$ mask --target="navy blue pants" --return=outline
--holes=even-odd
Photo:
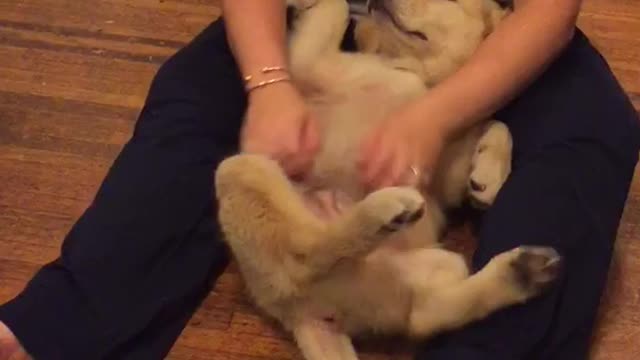
[[[91,205],[73,227],[64,241],[59,259],[43,267],[20,295],[0,308],[0,319],[12,329],[29,353],[39,360],[102,359],[163,359],[227,262],[229,254],[222,243],[214,217],[213,173],[219,161],[236,150],[241,120],[246,104],[241,78],[227,45],[222,23],[218,20],[163,65],[154,80],[133,135],[110,170]],[[539,80],[497,116],[509,125],[515,139],[514,171],[492,209],[483,218],[474,266],[481,267],[495,254],[522,244],[554,245],[567,259],[564,276],[553,291],[526,305],[507,309],[462,331],[450,333],[424,345],[417,357],[431,360],[528,359],[585,359],[596,309],[604,286],[618,224],[638,155],[639,133],[637,115],[604,61],[580,32],[564,53]]]

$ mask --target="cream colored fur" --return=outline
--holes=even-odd
[[[448,144],[433,177],[434,187],[389,187],[368,194],[361,186],[355,164],[359,143],[366,132],[407,101],[420,96],[462,64],[505,13],[491,0],[400,0],[372,1],[372,15],[360,21],[356,32],[361,52],[344,53],[338,49],[348,22],[348,6],[344,0],[293,0],[299,11],[290,44],[290,64],[293,77],[320,122],[323,142],[311,175],[304,183],[291,183],[276,163],[260,155],[238,154],[223,161],[216,172],[216,192],[219,205],[219,222],[251,295],[257,306],[292,332],[306,359],[358,359],[349,338],[370,332],[425,338],[482,319],[498,309],[526,301],[539,293],[554,278],[559,258],[555,250],[541,247],[522,247],[497,255],[487,266],[471,276],[462,256],[437,245],[446,222],[445,210],[459,206],[466,198],[483,207],[490,206],[510,172],[511,138],[505,125],[491,120],[469,129]],[[394,15],[393,23],[383,9]],[[426,40],[409,31],[419,31]]]

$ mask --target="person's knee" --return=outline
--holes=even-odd
[[[246,97],[241,77],[227,43],[222,21],[218,20],[203,31],[196,38],[161,65],[151,82],[144,108],[139,117],[135,129],[135,134],[153,138],[201,137],[205,134],[216,142],[227,142],[234,138],[239,129],[246,103]]]
[[[166,60],[158,69],[151,83],[149,94],[149,99],[165,99],[178,98],[200,95],[217,81],[219,77],[233,73],[236,67],[227,39],[222,19],[218,19],[212,23],[187,44]]]
[[[625,202],[633,171],[622,166],[617,151],[604,144],[592,141],[575,140],[546,147],[515,166],[508,180],[500,191],[494,204],[483,217],[480,224],[479,245],[474,258],[474,267],[481,267],[497,254],[524,245],[552,246],[563,255],[580,246],[587,233],[602,234],[597,240],[602,243],[611,243]]]

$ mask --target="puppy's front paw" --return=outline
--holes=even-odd
[[[396,232],[411,225],[420,219],[424,213],[424,199],[418,191],[412,188],[398,187],[391,187],[374,192],[366,197],[361,205],[371,231],[377,233],[389,233]]]
[[[483,209],[487,208],[493,204],[498,193],[511,171],[512,147],[511,136],[507,128],[504,124],[497,122],[493,122],[489,127],[478,143],[472,159],[472,168],[467,186],[472,205],[478,208]]]
[[[485,152],[480,149],[475,162],[467,184],[469,197],[471,201],[471,205],[479,209],[486,209],[492,205],[504,181],[501,169],[501,162],[490,155],[485,156]]]

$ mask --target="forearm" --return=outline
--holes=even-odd
[[[535,79],[569,42],[574,33],[576,17],[580,7],[581,0],[531,0],[516,2],[516,10],[500,24],[479,48],[471,59],[457,72],[437,86],[418,103],[418,109],[429,109],[423,113],[435,114],[434,118],[440,119],[443,131],[449,135],[490,116],[502,107]]]
[[[286,11],[285,0],[223,0],[222,5],[228,39],[230,46],[240,70],[244,76],[261,77],[261,71],[264,67],[287,66],[286,53]]]

